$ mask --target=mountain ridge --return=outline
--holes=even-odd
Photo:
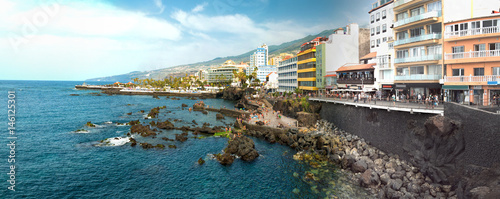
[[[159,69],[147,71],[133,71],[128,73],[117,75],[87,79],[86,81],[112,81],[127,82],[134,78],[138,78],[142,79],[147,78],[152,78],[157,79],[164,78],[170,76],[183,76],[187,73],[192,74],[200,69],[207,69],[213,66],[219,65],[230,59],[237,63],[242,62],[248,62],[250,55],[256,50],[254,49],[245,53],[238,55],[222,57],[217,57],[211,60],[189,64],[180,65]],[[272,57],[272,55],[277,55],[281,53],[293,53],[298,52],[302,44],[311,40],[317,37],[326,37],[332,34],[335,29],[331,29],[329,30],[325,30],[315,35],[308,35],[302,38],[283,43],[279,45],[269,45],[269,57]]]

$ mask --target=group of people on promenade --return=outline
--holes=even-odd
[[[496,94],[492,96],[491,103],[490,102],[491,106],[492,107],[494,107],[492,106],[497,105],[497,107],[500,107],[500,94]]]

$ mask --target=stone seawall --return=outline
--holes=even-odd
[[[419,168],[420,172],[429,177],[433,183],[452,185],[451,190],[455,191],[458,198],[500,198],[500,152],[498,148],[500,144],[500,115],[452,103],[445,104],[445,117],[436,116],[429,114],[412,114],[405,112],[389,112],[385,110],[380,110],[335,104],[324,103],[320,112],[321,118],[334,124],[341,129],[361,137],[368,143],[388,153],[396,154],[404,160]]]
[[[405,112],[400,112],[394,111],[390,112],[383,110],[365,108],[329,103],[323,103],[320,113],[321,118],[336,125],[339,128],[363,138],[374,146],[384,151],[396,154],[405,160],[409,160],[409,156],[404,152],[403,145],[407,135],[409,135],[411,131],[408,127],[410,120],[412,125],[419,126],[423,126],[424,122],[430,117],[435,115],[427,114],[412,114]]]
[[[500,114],[496,114],[452,103],[445,103],[445,116],[449,118],[460,122],[462,124],[460,131],[464,133],[465,141],[466,142],[464,154],[464,164],[472,164],[484,167],[491,167],[496,163],[500,163],[500,151],[498,147],[500,144]]]

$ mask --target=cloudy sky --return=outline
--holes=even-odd
[[[151,70],[209,60],[218,57],[237,55],[253,49],[262,44],[275,45],[329,29],[340,27],[350,23],[358,23],[362,26],[367,26],[369,18],[368,12],[374,0],[321,0],[317,1],[291,0],[212,0],[202,1],[184,0],[180,1],[154,0],[94,0],[78,1],[56,0],[0,0],[0,80],[84,80],[90,78],[115,75],[136,71]]]

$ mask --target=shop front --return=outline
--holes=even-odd
[[[403,94],[409,98],[407,99],[411,99],[415,100],[420,93],[421,96],[438,95],[441,99],[442,95],[441,90],[441,85],[438,83],[399,83],[395,85],[396,87],[396,95],[399,99],[399,96]]]
[[[500,103],[500,100],[496,100],[498,99],[500,99],[500,81],[490,81],[487,86],[483,86],[484,90],[484,104],[487,105],[497,105],[497,107]]]
[[[470,93],[469,86],[467,85],[443,85],[442,87],[444,95],[443,100],[446,102],[454,102],[462,104],[469,104],[470,102]]]
[[[384,98],[385,98],[395,92],[394,89],[395,89],[395,85],[391,84],[382,84],[381,87],[381,97]]]

